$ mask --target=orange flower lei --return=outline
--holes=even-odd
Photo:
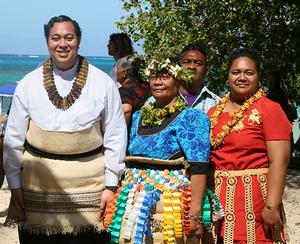
[[[215,138],[213,136],[213,131],[218,121],[219,116],[222,112],[226,104],[229,100],[230,96],[230,93],[227,93],[221,100],[216,109],[213,113],[210,119],[211,124],[210,133],[210,139],[211,145],[213,149],[217,149],[221,147],[224,143],[224,140],[226,136],[230,133],[232,128],[241,120],[246,110],[247,110],[257,101],[262,97],[266,95],[263,89],[261,87],[258,91],[247,100],[245,101],[243,105],[238,111],[234,113],[230,120],[226,124],[222,126],[222,130],[221,132],[217,134]]]

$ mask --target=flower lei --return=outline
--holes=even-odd
[[[241,120],[246,110],[247,110],[257,101],[262,97],[266,95],[263,89],[261,87],[258,91],[247,100],[245,101],[243,105],[238,111],[234,113],[230,120],[226,124],[222,126],[222,130],[221,132],[217,134],[215,138],[213,136],[213,131],[218,121],[219,116],[222,112],[226,104],[229,100],[230,96],[230,93],[227,93],[221,100],[216,109],[213,113],[210,119],[211,124],[210,135],[210,139],[211,145],[213,149],[217,149],[221,147],[224,143],[224,140],[226,136],[230,133],[232,128]]]
[[[163,120],[168,116],[176,112],[177,111],[181,111],[186,107],[186,103],[180,98],[179,98],[170,106],[165,106],[162,108],[155,108],[156,104],[157,103],[150,103],[141,108],[141,112],[142,122],[143,125],[150,126],[161,125]]]
[[[65,97],[60,96],[55,85],[53,73],[53,66],[51,58],[45,61],[43,65],[43,83],[48,95],[49,99],[57,109],[66,110],[74,104],[74,103],[79,97],[83,88],[86,83],[88,72],[88,61],[83,57],[79,55],[79,60],[78,71],[74,82],[71,90],[67,96]]]
[[[154,59],[151,61],[144,71],[145,76],[149,78],[152,74],[156,74],[161,73],[165,71],[172,75],[174,78],[185,81],[187,83],[191,83],[193,82],[194,72],[191,71],[185,68],[178,65],[179,64],[174,65],[169,58],[165,59],[159,59],[161,60]]]

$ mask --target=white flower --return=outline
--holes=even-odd
[[[175,66],[171,66],[169,67],[169,71],[173,76],[177,77],[177,70]]]
[[[145,75],[149,77],[151,73],[151,70],[148,68],[150,67],[146,68],[144,74],[145,72]]]
[[[182,67],[177,64],[176,64],[175,68],[181,71],[182,69]]]
[[[154,64],[158,64],[158,61],[156,60],[152,60],[148,66],[147,69],[152,70],[154,70],[156,65]]]

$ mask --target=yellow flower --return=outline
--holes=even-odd
[[[169,109],[169,113],[174,113],[176,111],[174,107],[172,105]]]
[[[248,119],[249,123],[249,125],[253,125],[254,121],[255,122],[258,124],[260,124],[260,121],[261,117],[259,111],[257,109],[253,109],[251,114]]]
[[[210,135],[211,144],[214,149],[216,149],[220,147],[224,144],[224,140],[226,136],[230,133],[232,129],[236,130],[240,130],[244,128],[243,119],[247,117],[244,115],[245,111],[250,108],[253,104],[263,96],[265,96],[264,90],[259,89],[253,96],[246,101],[244,103],[240,110],[236,112],[226,124],[222,126],[222,131],[217,134],[214,139],[213,134],[214,129],[218,122],[218,119],[230,97],[230,93],[227,93],[221,100],[216,109],[213,113],[210,119],[211,122]],[[253,124],[255,122],[260,124],[260,116],[259,112],[254,108],[248,120]]]

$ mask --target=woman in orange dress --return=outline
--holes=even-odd
[[[215,193],[219,198],[224,209],[225,217],[220,222],[215,231],[215,243],[246,243],[250,244],[263,243],[284,243],[287,237],[284,233],[285,221],[282,203],[282,197],[285,185],[285,181],[290,152],[290,145],[291,125],[288,120],[280,105],[266,98],[264,91],[259,85],[261,60],[258,53],[252,49],[243,48],[233,51],[229,60],[228,71],[228,84],[231,91],[223,97],[219,104],[211,109],[208,114],[211,122],[211,141],[212,149],[210,159],[214,171]]]

